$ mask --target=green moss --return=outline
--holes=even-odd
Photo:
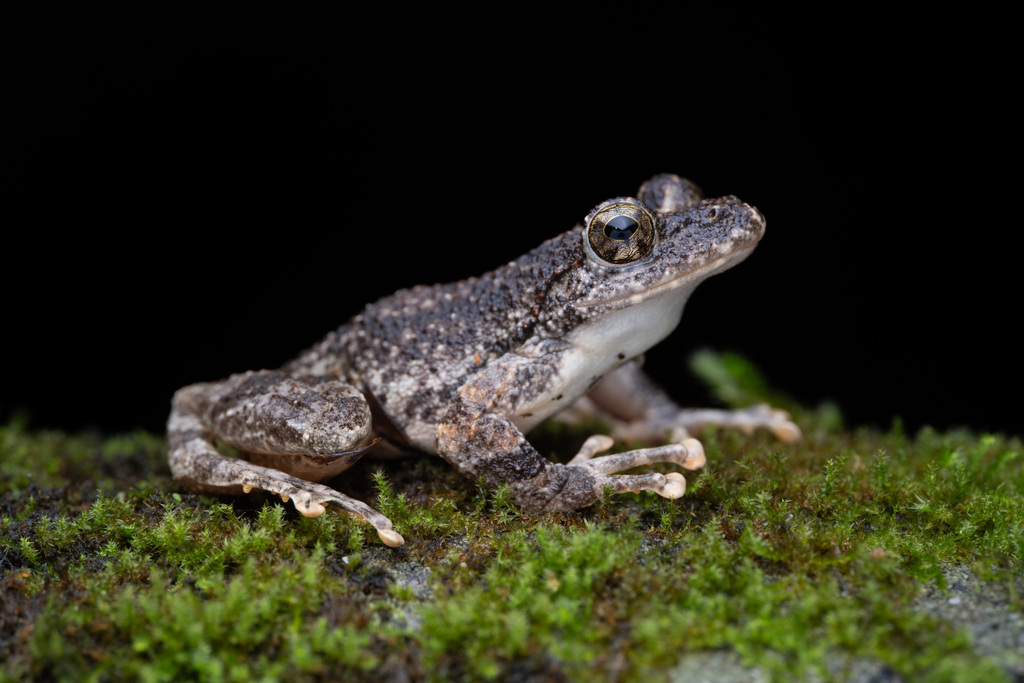
[[[521,658],[542,658],[562,664],[571,672],[582,673],[588,662],[600,656],[614,630],[614,624],[602,623],[596,613],[603,596],[614,589],[614,574],[630,563],[640,540],[636,533],[619,534],[592,527],[573,533],[560,527],[542,525],[529,534],[522,530],[506,534],[495,543],[493,560],[482,576],[462,574],[444,588],[449,597],[424,607],[422,637],[427,666],[445,678],[455,675],[489,678],[499,675],[506,664]]]
[[[400,549],[385,549],[368,526],[338,513],[308,520],[265,494],[216,499],[182,493],[169,477],[161,438],[141,433],[112,438],[31,431],[18,420],[0,428],[0,680],[102,680],[365,679],[460,680],[520,678],[665,679],[692,652],[728,651],[775,680],[792,680],[812,670],[827,680],[843,680],[865,663],[894,670],[908,680],[1000,680],[1024,668],[1020,653],[985,644],[986,633],[950,608],[982,600],[1011,627],[1011,609],[1022,611],[1021,559],[1024,555],[1024,463],[1021,440],[966,432],[906,434],[897,419],[889,432],[843,431],[833,409],[787,405],[805,430],[804,441],[786,446],[761,433],[751,436],[708,428],[702,435],[709,466],[688,476],[688,494],[675,502],[647,493],[612,496],[587,510],[538,518],[522,514],[509,503],[508,490],[485,491],[436,458],[360,465],[335,484],[390,516],[408,543]],[[704,355],[701,361],[729,401],[744,403],[777,398],[743,359]],[[534,440],[545,453],[571,454],[590,431],[548,425]]]
[[[348,624],[329,625],[326,618],[318,614],[323,597],[332,591],[323,568],[323,553],[315,552],[270,566],[248,560],[227,580],[203,582],[202,587],[172,581],[154,568],[139,585],[128,584],[112,588],[95,581],[84,597],[69,606],[52,597],[36,621],[37,636],[31,640],[32,675],[79,681],[86,670],[96,680],[274,680],[330,671],[332,676],[374,667],[377,658],[368,650],[369,636]]]
[[[161,465],[166,461],[164,437],[140,431],[131,434],[106,437],[93,433],[71,436],[58,431],[32,432],[28,430],[27,418],[17,414],[7,425],[0,426],[0,451],[3,455],[3,467],[0,471],[0,494],[19,493],[35,487],[64,487],[68,482],[87,481],[94,489],[119,490],[166,467]]]

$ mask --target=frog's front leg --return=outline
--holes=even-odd
[[[668,438],[677,439],[700,430],[706,425],[736,428],[748,434],[759,428],[769,429],[779,440],[791,444],[801,438],[800,428],[789,419],[789,415],[784,411],[762,404],[736,410],[702,409],[682,409],[642,371],[638,361],[632,361],[621,366],[609,374],[589,392],[582,403],[591,402],[589,406],[573,406],[583,412],[593,412],[613,426],[612,434],[616,439],[655,442]]]
[[[299,381],[274,370],[237,374],[219,382],[194,384],[175,392],[167,428],[169,461],[173,477],[191,490],[208,493],[229,494],[247,493],[256,488],[280,495],[284,501],[291,500],[299,512],[312,518],[323,513],[327,504],[334,504],[373,525],[384,543],[394,547],[405,542],[386,517],[364,504],[307,478],[327,479],[350,466],[372,445],[369,410],[360,394],[351,386],[332,380]],[[247,454],[254,462],[227,457],[214,448],[215,438]]]
[[[650,490],[668,498],[678,498],[685,492],[685,481],[680,473],[661,474],[619,475],[614,473],[633,467],[661,462],[672,463],[691,470],[703,466],[705,460],[702,447],[695,439],[688,439],[681,443],[600,457],[593,456],[610,447],[612,440],[606,436],[590,437],[576,456],[566,465],[548,462],[531,446],[509,416],[521,414],[524,406],[535,405],[538,398],[530,394],[545,384],[548,376],[556,373],[555,364],[510,354],[471,377],[460,389],[436,429],[436,446],[438,453],[465,475],[492,488],[508,484],[516,505],[529,512],[578,509],[592,504],[601,498],[607,486],[614,492]]]

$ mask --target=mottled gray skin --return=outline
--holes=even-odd
[[[330,478],[350,465],[381,435],[390,446],[439,454],[465,475],[490,487],[509,484],[515,502],[528,512],[580,508],[599,500],[606,486],[616,492],[648,489],[674,499],[686,489],[681,474],[615,475],[625,468],[666,461],[691,470],[704,465],[703,448],[686,432],[711,422],[749,430],[764,425],[786,441],[800,436],[785,414],[762,406],[738,412],[682,410],[643,376],[635,359],[677,326],[687,297],[702,280],[745,259],[764,234],[764,219],[756,209],[731,196],[703,201],[694,185],[673,175],[661,175],[643,184],[637,198],[615,198],[594,208],[584,226],[556,236],[520,258],[484,275],[451,284],[413,287],[380,300],[279,370],[235,375],[219,382],[192,385],[177,392],[167,430],[172,471],[179,481],[197,491],[234,493],[259,487],[292,499],[303,514],[319,515],[330,502],[369,521],[389,546],[403,543],[388,520],[365,505],[309,480]],[[615,426],[614,435],[658,441],[672,435],[680,443],[594,458],[613,444],[609,437],[592,437],[566,466],[542,458],[523,435],[538,422],[571,406],[569,413],[598,413]],[[592,221],[605,208],[614,215],[637,207],[649,216],[654,246],[633,262],[611,264],[587,240]],[[223,457],[212,448],[214,437],[244,451],[251,462]]]

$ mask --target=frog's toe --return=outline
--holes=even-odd
[[[785,443],[795,443],[803,437],[801,431],[797,425],[789,420],[786,420],[768,427],[776,437],[781,441]]]
[[[657,490],[658,495],[670,499],[676,499],[681,497],[685,494],[686,486],[685,476],[677,472],[671,472],[664,475],[666,481],[661,490]]]
[[[685,495],[686,483],[684,476],[676,471],[664,474],[658,473],[652,473],[636,475],[611,475],[599,478],[602,487],[610,488],[612,493],[638,492],[646,490],[651,491],[667,499],[677,499]]]
[[[319,503],[313,500],[311,496],[306,496],[304,500],[301,496],[294,499],[293,502],[297,511],[304,516],[312,518],[318,517],[326,511],[325,507]]]
[[[785,443],[794,443],[802,438],[801,430],[790,418],[790,414],[785,410],[774,408],[767,404],[759,404],[736,412],[745,416],[751,432],[757,427],[763,427],[772,432],[774,436]]]
[[[609,450],[614,444],[614,440],[610,436],[602,434],[598,434],[588,437],[582,445],[577,453],[567,465],[578,465],[590,461],[597,454]]]
[[[680,443],[687,448],[686,459],[679,465],[687,470],[694,471],[704,467],[707,460],[705,452],[701,443],[697,439],[691,438],[687,438]]]
[[[386,517],[363,502],[350,498],[321,485],[313,485],[326,490],[330,495],[321,498],[320,502],[333,504],[352,515],[358,517],[375,528],[382,542],[391,547],[398,547],[404,544],[404,538],[398,533],[394,531],[392,522]]]
[[[377,529],[378,534],[383,543],[390,547],[399,547],[404,545],[404,538],[396,532],[390,529]]]

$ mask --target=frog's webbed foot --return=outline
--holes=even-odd
[[[513,497],[517,505],[527,511],[536,513],[557,510],[573,510],[593,504],[602,498],[606,489],[614,493],[634,492],[649,490],[669,499],[680,498],[686,491],[685,477],[680,473],[615,474],[627,469],[658,463],[671,463],[688,470],[697,470],[706,463],[703,447],[696,439],[689,438],[680,443],[595,457],[612,446],[613,439],[603,434],[589,437],[574,458],[567,464],[550,464],[530,479],[511,482]]]
[[[706,459],[702,445],[696,439],[688,438],[681,442],[656,447],[639,449],[616,454],[594,457],[598,453],[608,450],[615,443],[611,437],[604,435],[593,435],[587,439],[567,467],[582,467],[591,471],[602,489],[607,486],[615,493],[649,490],[669,499],[680,498],[685,492],[685,478],[679,472],[620,475],[614,473],[632,468],[657,463],[670,463],[691,471],[699,469],[705,465]]]

